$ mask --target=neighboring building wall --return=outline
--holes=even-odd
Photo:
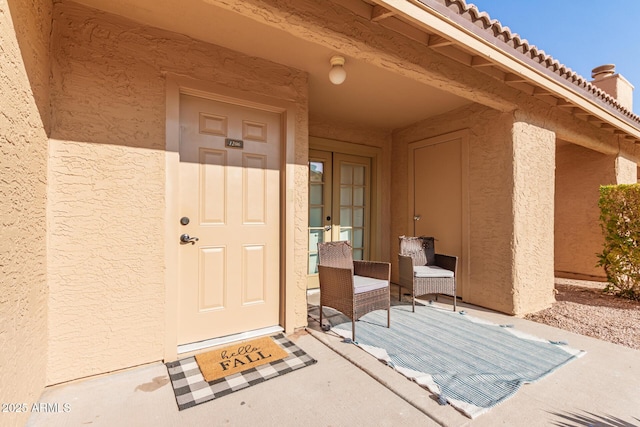
[[[514,258],[512,244],[514,217],[512,199],[514,182],[512,136],[513,115],[499,112],[477,105],[473,105],[413,125],[393,133],[393,156],[391,194],[391,231],[392,241],[390,258],[393,263],[394,280],[397,280],[397,259],[398,247],[397,236],[412,233],[406,229],[408,223],[407,164],[408,143],[464,129],[470,130],[468,183],[469,205],[469,260],[459,260],[469,263],[469,283],[463,290],[463,299],[467,302],[509,313],[514,312],[513,291],[513,266]]]
[[[52,5],[47,1],[0,0],[0,237],[0,403],[5,404],[28,404],[25,413],[0,413],[0,423],[4,426],[21,426],[25,423],[32,404],[37,401],[45,385],[47,346],[46,222],[47,146],[46,119],[48,115],[48,81],[49,55],[48,51]]]
[[[54,9],[52,106],[53,112],[50,163],[49,213],[50,231],[50,325],[47,382],[51,384],[158,360],[163,357],[165,334],[164,232],[165,228],[165,71],[253,93],[276,97],[297,103],[297,112],[294,181],[306,190],[307,128],[307,78],[305,73],[178,35],[138,25],[126,20],[69,3],[57,3]],[[300,194],[287,199],[296,202],[295,229],[300,231],[295,237],[295,274],[297,283],[288,284],[289,289],[301,289],[295,296],[295,327],[306,326],[306,230],[307,216],[306,193],[300,189]]]
[[[576,145],[560,142],[557,148],[555,232],[555,270],[558,277],[598,280],[606,280],[604,270],[596,265],[598,261],[597,254],[603,250],[603,239],[599,219],[600,211],[598,205],[600,185],[606,185],[624,183],[633,183],[637,181],[637,167],[634,161],[612,154],[604,154]]]
[[[628,156],[621,153],[616,158],[615,166],[616,176],[616,184],[632,184],[636,183],[638,178],[637,171],[637,162],[630,157],[636,158],[633,156]]]

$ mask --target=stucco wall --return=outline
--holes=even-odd
[[[511,129],[514,117],[477,105],[473,105],[424,121],[394,132],[393,137],[393,156],[391,190],[391,247],[390,259],[393,263],[394,280],[397,280],[397,258],[398,248],[397,235],[412,234],[407,228],[408,220],[407,165],[408,143],[464,129],[469,129],[469,167],[468,176],[469,260],[460,260],[469,263],[469,281],[463,292],[463,299],[471,303],[509,313],[513,311],[512,274],[513,255],[511,246],[513,231],[512,191],[513,181]]]
[[[599,213],[598,202],[600,185],[616,184],[615,168],[616,156],[603,154],[575,145],[564,142],[558,144],[557,151],[555,229],[555,265],[556,275],[560,277],[606,280],[602,267],[595,267],[598,260],[596,254],[602,251],[603,238],[599,223]]]
[[[13,23],[13,27],[9,26],[2,26],[8,31],[15,30],[15,35],[22,54],[21,58],[30,84],[32,94],[45,130],[48,134],[50,129],[50,102],[49,98],[50,92],[50,71],[49,48],[51,26],[52,0],[7,0]]]
[[[615,166],[616,176],[616,184],[630,184],[637,183],[638,176],[637,171],[637,163],[634,156],[631,156],[624,153],[620,153],[616,158]]]
[[[47,138],[38,100],[48,99],[48,74],[40,71],[49,67],[48,45],[50,25],[51,5],[48,1],[0,1],[0,267],[0,403],[26,403],[29,411],[44,388],[47,347],[46,222]],[[29,413],[6,413],[0,413],[0,424],[4,426],[18,426],[24,424]]]
[[[245,91],[292,101],[298,105],[297,115],[294,181],[306,189],[306,98],[307,77],[302,72],[174,34],[146,27],[71,3],[55,4],[52,54],[55,59],[52,65],[52,138],[50,156],[49,224],[50,260],[50,351],[47,378],[49,384],[162,359],[165,335],[164,229],[165,189],[165,71]],[[296,196],[296,228],[295,245],[303,255],[295,261],[296,283],[288,285],[295,291],[295,327],[306,325],[305,276],[306,221],[306,192]]]
[[[513,168],[514,172],[513,201],[514,220],[513,237],[513,314],[519,315],[537,311],[547,308],[554,302],[554,216],[555,158],[555,133],[522,121],[516,121],[513,125],[512,133],[513,143]]]

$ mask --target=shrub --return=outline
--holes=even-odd
[[[601,186],[599,202],[601,227],[604,234],[604,249],[598,256],[599,260],[598,265],[604,268],[609,283],[605,289],[605,291],[630,299],[640,300],[640,184],[623,184],[617,185]]]

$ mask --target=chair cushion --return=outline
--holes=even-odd
[[[411,256],[414,265],[435,265],[435,254],[434,237],[415,237],[399,236],[400,244],[400,254],[403,255]]]
[[[425,266],[414,266],[414,276],[417,278],[454,278],[454,272],[440,267],[431,265]]]
[[[358,294],[375,290],[385,288],[389,286],[388,281],[379,279],[362,276],[354,275],[353,278],[354,289],[354,293]]]

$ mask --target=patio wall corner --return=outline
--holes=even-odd
[[[465,215],[468,219],[468,259],[461,258],[459,262],[467,264],[469,273],[466,283],[458,288],[458,293],[465,302],[512,314],[513,308],[512,270],[513,258],[511,237],[513,233],[512,188],[513,180],[512,135],[513,115],[473,104],[395,131],[393,135],[392,196],[391,218],[392,230],[392,272],[397,269],[397,236],[412,233],[407,227],[409,217],[407,181],[408,143],[467,129],[469,137],[468,170],[468,211]]]
[[[0,215],[2,219],[0,249],[0,398],[4,411],[0,415],[0,424],[10,426],[22,426],[26,421],[32,404],[37,402],[44,387],[47,356],[47,329],[48,313],[46,217],[47,156],[48,78],[49,54],[48,48],[50,28],[51,4],[48,0],[32,1],[8,0],[0,8],[0,112]],[[14,406],[5,408],[6,403]]]

